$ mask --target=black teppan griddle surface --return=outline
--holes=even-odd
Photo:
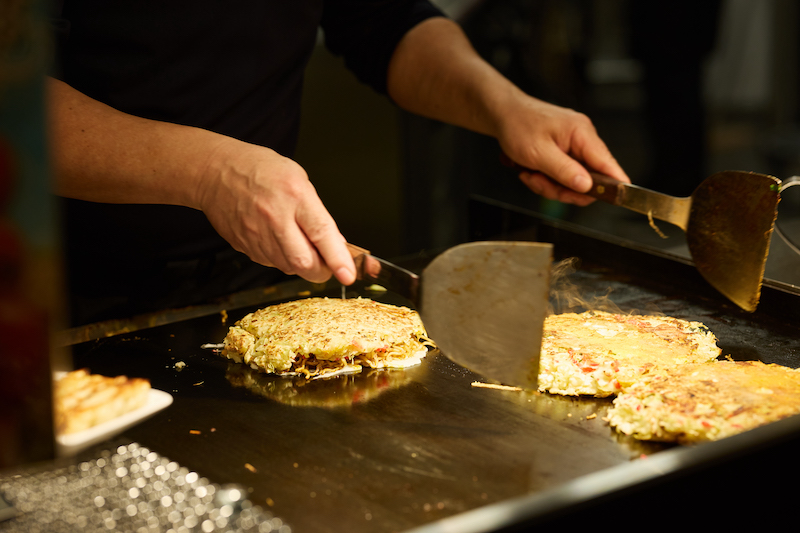
[[[707,511],[709,494],[695,495],[699,488],[715,491],[706,473],[737,460],[739,479],[757,470],[746,464],[772,455],[764,449],[800,435],[800,425],[792,419],[768,433],[755,431],[737,438],[690,448],[639,442],[617,435],[603,419],[611,400],[567,398],[536,393],[489,390],[470,386],[483,379],[434,352],[418,368],[345,377],[330,382],[288,387],[286,381],[252,374],[201,345],[223,341],[228,325],[259,306],[228,310],[226,323],[220,313],[75,345],[75,366],[108,375],[122,374],[147,377],[154,387],[171,393],[175,401],[169,408],[124,433],[112,442],[136,441],[218,483],[235,482],[249,488],[252,501],[270,509],[297,532],[392,531],[509,531],[557,520],[564,526],[595,512],[592,505],[626,505],[626,501],[659,490],[690,504],[694,495]],[[606,294],[623,310],[657,310],[676,317],[704,321],[717,336],[724,353],[738,359],[754,359],[800,367],[800,326],[771,312],[743,313],[717,297],[692,275],[691,266],[605,242],[600,261],[589,247],[572,279],[586,296]],[[563,258],[580,251],[582,236],[555,227],[535,229],[540,240],[557,240],[556,249]],[[389,295],[362,294],[400,304]],[[338,298],[338,288],[316,293]],[[715,470],[714,479],[726,482]]]

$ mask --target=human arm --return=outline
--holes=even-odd
[[[294,162],[267,148],[247,143],[202,129],[140,118],[121,112],[88,97],[61,81],[48,80],[48,98],[55,192],[62,196],[90,201],[112,203],[147,203],[179,205],[202,210],[217,231],[237,250],[246,254],[254,261],[317,282],[327,280],[333,272],[342,283],[351,284],[355,277],[355,268],[344,239],[316,193],[304,170]]]
[[[594,201],[583,193],[589,190],[591,183],[587,168],[629,182],[628,178],[598,135],[590,120],[583,114],[547,103],[527,95],[477,55],[459,25],[441,16],[425,20],[407,32],[396,48],[389,65],[387,81],[389,94],[398,105],[411,112],[453,124],[497,138],[503,151],[515,162],[537,172],[522,172],[520,176],[529,188],[547,198],[580,205]]]

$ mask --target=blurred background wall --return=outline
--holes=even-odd
[[[480,54],[533,96],[586,113],[634,183],[672,195],[687,196],[703,178],[719,170],[751,170],[784,179],[800,172],[800,119],[798,107],[798,4],[791,0],[673,0],[669,2],[637,2],[633,0],[437,0],[437,4],[462,24]],[[646,218],[597,202],[588,208],[575,208],[540,199],[519,184],[515,173],[498,164],[499,150],[495,140],[407,114],[359,83],[320,43],[308,70],[299,157],[347,239],[389,257],[445,248],[468,238],[470,198],[502,201],[649,245],[686,254],[680,229],[660,226],[670,239],[663,239],[648,226]],[[798,256],[775,237],[766,275],[800,285]],[[779,222],[787,235],[800,235],[800,195],[787,188],[780,206]]]

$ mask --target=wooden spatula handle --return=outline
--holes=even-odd
[[[364,254],[370,254],[369,250],[359,247],[348,242],[346,245],[352,257],[354,258]]]
[[[593,182],[592,188],[585,194],[614,205],[621,205],[621,200],[622,190],[627,184],[609,176],[597,173],[589,172]]]

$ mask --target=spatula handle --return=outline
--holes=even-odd
[[[350,243],[346,243],[348,250],[353,258],[357,257],[364,254],[370,254],[369,250],[357,246]]]
[[[591,189],[585,194],[614,205],[621,205],[623,194],[623,189],[627,184],[609,176],[597,173],[589,172],[593,182]]]

